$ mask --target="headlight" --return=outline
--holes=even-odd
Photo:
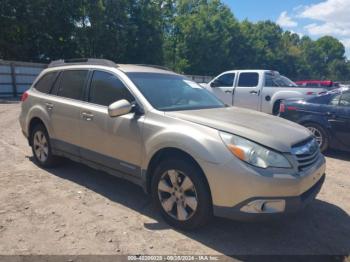
[[[252,165],[262,168],[272,167],[281,168],[291,168],[289,161],[281,154],[266,148],[244,138],[227,133],[223,132],[220,132],[220,136],[227,147],[231,152],[234,155],[238,158]]]

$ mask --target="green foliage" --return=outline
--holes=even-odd
[[[270,21],[254,23],[247,21],[238,22],[230,9],[219,0],[2,0],[0,6],[0,59],[46,62],[55,59],[64,58],[93,57],[110,59],[120,63],[143,63],[165,65],[181,73],[205,75],[214,75],[225,70],[249,68],[254,69],[274,69],[294,79],[325,79],[348,80],[350,76],[350,63],[346,60],[344,47],[341,42],[328,35],[315,41],[281,29],[278,25]]]

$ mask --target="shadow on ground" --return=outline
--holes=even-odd
[[[337,150],[329,150],[323,154],[327,157],[341,160],[350,161],[350,152],[343,151]]]
[[[232,255],[241,260],[248,260],[243,255],[252,254],[260,254],[304,255],[308,254],[321,255],[350,255],[350,219],[348,214],[337,206],[317,199],[305,209],[295,215],[277,220],[261,222],[240,222],[216,218],[207,226],[195,232],[180,232],[190,238],[226,255]],[[107,198],[152,218],[157,222],[143,225],[150,230],[162,230],[170,228],[162,219],[152,205],[149,197],[145,197],[145,194],[141,188],[129,182],[123,180],[67,160],[61,168],[47,170],[52,174],[61,178],[66,179],[85,187]]]

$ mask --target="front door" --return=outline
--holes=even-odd
[[[343,144],[348,147],[350,147],[350,91],[348,92],[344,92],[341,97],[337,109],[336,121],[337,125],[335,130],[338,140]]]
[[[238,107],[242,107],[255,110],[260,110],[260,93],[259,78],[259,74],[255,72],[240,72],[238,82],[234,91],[233,101],[233,105]]]
[[[114,102],[123,99],[133,102],[134,98],[118,76],[111,72],[101,71],[94,71],[93,73],[88,95],[88,100],[81,110],[81,137],[82,143],[81,154],[83,158],[88,160],[129,175],[140,176],[141,157],[142,151],[141,129],[144,121],[144,117],[132,113],[117,117],[110,117],[108,113],[108,106]]]
[[[233,93],[234,87],[235,73],[224,73],[213,80],[210,84],[211,91],[222,101],[226,104],[228,105],[232,105],[233,101]]]

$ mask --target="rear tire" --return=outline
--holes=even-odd
[[[161,162],[154,172],[151,186],[153,201],[158,210],[160,210],[161,214],[166,222],[173,227],[183,230],[192,230],[207,224],[212,216],[212,204],[211,195],[203,173],[198,166],[191,161],[184,159],[170,159]]]
[[[329,137],[327,131],[321,126],[315,123],[305,123],[304,126],[310,130],[310,131],[314,136],[320,147],[321,152],[325,152],[328,148],[329,146]]]
[[[40,166],[46,168],[54,167],[59,161],[58,157],[53,155],[52,153],[52,149],[50,141],[50,138],[46,129],[42,124],[37,124],[33,129],[31,132],[30,142],[35,162]]]

